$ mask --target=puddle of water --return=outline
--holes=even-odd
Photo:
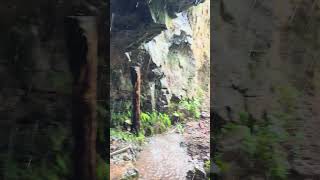
[[[139,179],[144,180],[185,180],[186,178],[187,172],[193,168],[193,165],[191,161],[191,157],[187,153],[187,149],[179,144],[184,141],[183,137],[179,134],[175,133],[168,133],[154,136],[150,138],[150,142],[139,155],[136,163],[136,167],[139,172]]]

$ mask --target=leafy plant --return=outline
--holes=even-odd
[[[177,129],[180,134],[182,134],[184,131],[184,126],[180,123],[179,122],[176,126]]]
[[[221,135],[222,139],[226,137],[232,137],[236,135],[241,137],[241,141],[238,151],[245,156],[242,157],[250,161],[249,167],[263,167],[258,171],[263,171],[265,176],[271,179],[286,179],[288,172],[289,167],[288,164],[288,155],[284,148],[283,148],[282,144],[288,141],[288,134],[285,128],[285,123],[278,119],[269,119],[268,123],[263,122],[255,123],[255,131],[251,131],[249,126],[251,122],[248,113],[240,113],[240,123],[227,123],[221,131]],[[222,154],[215,158],[215,162],[222,171],[228,170],[226,163],[222,160]]]
[[[147,135],[152,135],[152,134],[164,132],[167,128],[171,127],[171,120],[167,114],[154,111],[155,112],[149,113],[141,113],[141,128],[144,134]]]
[[[222,154],[216,154],[213,159],[215,163],[218,167],[221,173],[224,173],[229,171],[230,167],[229,163],[225,161],[222,160]]]
[[[149,1],[149,6],[154,19],[157,20],[155,21],[162,24],[166,24],[167,26],[171,26],[172,24],[170,16],[168,15],[167,8],[167,1],[165,0],[153,0]]]
[[[206,160],[208,161],[205,161],[204,166],[205,171],[208,173],[210,172],[210,160]]]
[[[113,137],[124,140],[125,141],[130,142],[134,142],[142,144],[145,140],[145,137],[143,133],[139,133],[138,136],[127,131],[123,131],[115,129],[112,128],[110,131],[110,136]]]
[[[179,102],[179,108],[183,109],[188,111],[189,112],[188,116],[189,115],[197,119],[199,119],[201,114],[200,111],[200,104],[201,106],[200,100],[196,98],[191,98],[193,99],[183,99],[183,100]]]
[[[129,111],[121,112],[116,112],[118,113],[112,112],[111,115],[111,127],[117,127],[121,126],[126,123],[126,124],[130,124],[131,122],[131,113],[132,115],[131,111],[127,110]]]
[[[178,117],[182,117],[184,115],[182,113],[178,111],[174,111],[172,115]]]

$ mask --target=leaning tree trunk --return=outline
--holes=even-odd
[[[96,118],[96,102],[97,56],[97,23],[96,17],[90,16],[74,16],[66,18],[66,38],[70,56],[69,59],[70,67],[74,77],[73,86],[73,93],[72,97],[73,113],[72,123],[74,139],[74,151],[73,155],[74,169],[74,179],[79,180],[96,180],[96,131],[97,127]]]
[[[132,114],[132,125],[131,129],[133,132],[138,134],[140,129],[140,91],[141,78],[140,67],[136,66],[132,67],[131,68],[131,80],[133,87],[132,101],[133,105]]]

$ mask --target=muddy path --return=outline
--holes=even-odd
[[[174,129],[174,128],[163,134],[159,134],[152,137],[148,138],[147,143],[141,147],[142,149],[132,161],[128,161],[124,163],[115,165],[111,165],[111,180],[121,179],[129,171],[136,170],[137,177],[134,179],[145,180],[186,180],[188,172],[192,171],[196,167],[203,171],[205,161],[210,160],[210,118],[208,113],[202,113],[201,119],[197,121],[193,120],[186,122],[183,134]],[[203,180],[208,178],[199,178]]]
[[[185,180],[186,178],[187,172],[193,168],[193,164],[191,161],[191,157],[187,154],[187,149],[184,145],[184,137],[180,134],[172,132],[174,133],[168,133],[155,136],[151,138],[149,143],[146,147],[140,154],[138,159],[136,163],[136,167],[140,174],[139,179],[144,180]]]

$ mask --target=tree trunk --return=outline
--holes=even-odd
[[[73,112],[72,123],[74,139],[74,151],[73,155],[74,169],[74,179],[79,180],[96,180],[96,131],[97,127],[96,116],[96,102],[97,56],[97,23],[96,17],[90,16],[73,16],[66,18],[66,38],[70,56],[69,60],[71,71],[73,74],[73,89],[72,106]]]
[[[134,133],[138,134],[140,129],[140,93],[141,89],[140,88],[141,82],[141,78],[140,67],[136,66],[132,67],[131,68],[131,80],[133,87],[132,102],[133,106],[132,113],[132,125],[131,129]]]

